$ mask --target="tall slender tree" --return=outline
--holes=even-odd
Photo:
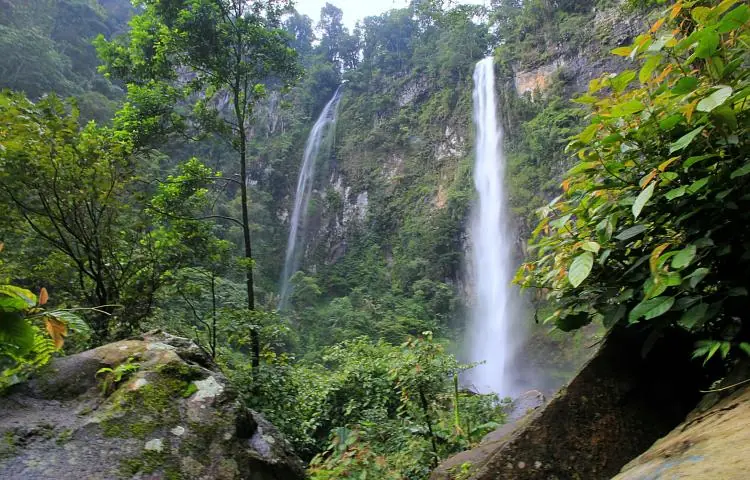
[[[128,82],[128,101],[118,115],[117,123],[139,132],[138,141],[145,146],[164,135],[189,129],[216,134],[227,141],[236,152],[239,177],[232,180],[239,188],[241,200],[241,218],[237,223],[242,227],[244,248],[243,267],[245,271],[248,311],[255,310],[252,249],[248,207],[248,143],[254,106],[270,88],[287,88],[299,75],[295,52],[290,46],[290,37],[280,27],[280,16],[289,6],[288,0],[139,0],[140,14],[131,19],[131,31],[108,42],[102,36],[94,42],[104,63],[102,70]],[[251,331],[253,366],[258,367],[260,355],[259,333],[257,327]]]

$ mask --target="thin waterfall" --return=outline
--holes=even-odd
[[[309,204],[315,175],[317,159],[327,134],[335,124],[341,95],[341,85],[326,105],[312,128],[306,142],[301,168],[299,174],[291,219],[284,266],[282,274],[280,297],[278,308],[282,310],[286,307],[290,293],[290,279],[299,267],[301,256],[300,241],[303,234],[307,218],[306,212]]]
[[[474,84],[473,97],[476,134],[476,154],[474,172],[474,181],[478,196],[478,203],[475,208],[471,230],[472,254],[472,267],[475,284],[475,293],[472,323],[469,336],[470,360],[474,362],[487,362],[468,371],[465,380],[474,389],[482,393],[497,393],[503,396],[517,394],[509,367],[518,340],[513,338],[512,324],[517,316],[516,298],[518,294],[511,285],[513,266],[512,243],[507,208],[507,196],[504,185],[505,158],[502,149],[502,132],[497,120],[493,57],[487,57],[477,63],[473,76]]]

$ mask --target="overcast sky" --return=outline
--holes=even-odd
[[[343,11],[343,21],[350,30],[353,28],[357,21],[365,17],[379,14],[394,8],[402,8],[408,5],[409,0],[295,0],[295,4],[298,11],[311,17],[316,24],[319,19],[321,9],[327,2],[331,3],[339,8]],[[458,3],[470,3],[483,4],[484,0],[462,0]]]

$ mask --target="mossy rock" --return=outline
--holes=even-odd
[[[36,378],[16,388],[0,401],[0,434],[4,440],[0,449],[0,479],[124,479],[133,478],[184,479],[205,478],[218,479],[291,480],[304,478],[302,463],[276,429],[258,414],[241,407],[234,391],[210,359],[192,341],[153,331],[141,338],[106,345],[90,351],[56,360]]]

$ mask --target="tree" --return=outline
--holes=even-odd
[[[111,41],[99,37],[95,44],[105,64],[103,70],[125,80],[129,85],[129,101],[118,119],[133,129],[143,128],[159,135],[172,132],[177,128],[194,127],[216,134],[228,141],[237,154],[238,179],[234,180],[240,191],[244,255],[243,264],[245,272],[248,310],[254,311],[253,259],[248,208],[248,139],[254,104],[265,96],[269,87],[285,88],[298,77],[296,54],[289,44],[289,37],[279,26],[280,15],[287,6],[286,2],[271,0],[248,3],[243,0],[142,0],[141,13],[132,19],[130,32]],[[258,367],[260,356],[260,341],[257,327],[252,330],[253,366]],[[180,120],[190,116],[190,123]]]
[[[113,327],[119,328],[123,334],[130,332],[149,313],[154,292],[158,284],[154,261],[140,203],[131,190],[135,169],[129,141],[124,133],[90,124],[80,127],[77,109],[50,95],[34,104],[22,95],[5,91],[0,96],[0,121],[4,126],[0,136],[0,200],[22,219],[35,235],[63,255],[64,260],[72,265],[77,273],[77,284],[64,287],[87,299],[90,307],[98,307],[93,323],[96,340],[101,342],[109,338]]]
[[[613,54],[639,59],[642,68],[592,80],[588,92],[576,101],[592,106],[591,122],[568,146],[580,159],[561,184],[565,193],[540,211],[542,217],[530,246],[534,257],[519,270],[516,278],[523,286],[547,288],[557,311],[548,319],[567,332],[599,319],[608,326],[627,324],[653,332],[646,345],[677,330],[688,331],[696,340],[695,356],[707,361],[716,356],[728,358],[743,351],[750,354],[750,324],[747,317],[750,221],[747,191],[749,179],[748,142],[750,73],[747,69],[750,9],[746,3],[731,0],[720,2],[679,2],[631,45],[615,49]]]

